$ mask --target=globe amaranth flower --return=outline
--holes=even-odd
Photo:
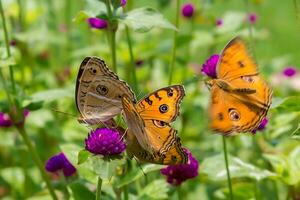
[[[192,155],[191,152],[186,149],[184,149],[184,151],[188,156],[189,159],[187,164],[183,164],[173,165],[167,166],[167,167],[160,170],[161,174],[165,175],[167,179],[167,182],[174,186],[179,185],[188,179],[190,179],[198,176],[199,163],[198,162]]]
[[[248,16],[248,20],[251,24],[255,24],[256,22],[258,17],[257,16],[255,13],[250,13]]]
[[[8,113],[0,112],[0,127],[11,127],[14,123],[11,119]],[[28,109],[24,109],[23,114],[24,118],[28,116],[29,115],[29,111]]]
[[[126,0],[121,0],[121,6],[125,6],[127,2]]]
[[[219,27],[223,25],[223,20],[219,18],[220,19],[217,19],[215,23],[217,27]]]
[[[98,29],[103,29],[107,28],[108,25],[107,21],[99,18],[94,18],[95,17],[91,18],[88,18],[87,21],[89,24],[91,28]]]
[[[94,154],[100,154],[106,157],[120,154],[125,150],[126,146],[117,130],[115,130],[107,128],[99,128],[94,131],[91,131],[91,132],[85,140],[85,149],[90,152]]]
[[[76,173],[76,168],[70,162],[64,154],[65,153],[59,153],[59,154],[52,156],[54,157],[49,158],[47,162],[46,163],[45,167],[46,171],[53,173],[58,173],[56,172],[62,171],[65,177],[68,177]]]
[[[268,123],[268,119],[266,117],[264,118],[263,119],[259,125],[258,127],[251,131],[254,135],[257,131],[261,131],[264,130]]]
[[[219,60],[219,57],[221,57],[217,54],[212,55],[208,60],[207,58],[206,62],[202,65],[202,70],[201,68],[202,73],[203,73],[208,76],[212,78],[216,78],[217,77],[216,70],[217,64]]]
[[[191,3],[187,3],[183,5],[181,11],[183,16],[187,18],[191,18],[193,16],[194,12],[194,5]]]
[[[292,77],[296,75],[297,73],[297,69],[294,67],[286,67],[282,72],[283,75],[287,77]]]

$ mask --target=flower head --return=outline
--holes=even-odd
[[[257,15],[255,13],[251,13],[248,15],[248,19],[251,24],[255,24],[257,20]]]
[[[212,55],[208,60],[207,58],[206,62],[202,65],[202,70],[201,68],[202,73],[203,73],[212,78],[216,78],[217,77],[216,70],[217,64],[220,56],[217,54]]]
[[[191,18],[193,16],[194,12],[194,5],[191,3],[187,3],[183,5],[181,11],[182,11],[182,15],[187,18]]]
[[[45,167],[46,171],[53,173],[56,173],[61,170],[63,171],[64,175],[65,176],[67,177],[73,175],[75,172],[76,174],[76,169],[69,161],[64,154],[65,153],[60,153],[56,155],[55,155],[47,160]]]
[[[297,69],[294,67],[286,67],[282,72],[284,76],[288,77],[292,77],[296,75],[297,73]]]
[[[125,149],[126,147],[125,143],[122,140],[118,131],[112,129],[106,128],[99,128],[91,132],[85,140],[85,149],[94,154],[100,154],[104,156],[108,156],[121,154]]]
[[[105,20],[98,18],[88,18],[87,21],[89,24],[91,28],[98,29],[105,29],[107,26],[108,25],[106,20]]]
[[[264,129],[266,128],[264,127],[266,127],[268,123],[268,119],[266,117],[264,118],[263,119],[259,125],[258,127],[251,131],[254,135],[257,131],[260,131]]]
[[[219,18],[220,19],[217,19],[215,23],[217,27],[218,27],[222,26],[223,22],[223,20]]]
[[[12,122],[9,115],[6,113],[0,112],[0,127],[8,127],[12,126],[13,123]]]
[[[17,124],[21,122],[13,122],[10,117],[8,113],[0,112],[0,127],[10,127],[14,124]],[[24,109],[23,112],[23,114],[24,118],[22,118],[21,123],[23,123],[26,116],[27,117],[29,115],[29,111],[28,109]]]
[[[127,2],[125,1],[127,0],[121,0],[121,6],[125,6]]]
[[[194,178],[194,177],[198,176],[198,172],[199,164],[197,160],[192,156],[191,152],[186,149],[184,149],[184,151],[188,156],[189,160],[187,164],[185,164],[171,165],[165,168],[161,169],[161,174],[165,175],[167,178],[167,182],[173,185],[180,185],[180,184],[188,179]]]

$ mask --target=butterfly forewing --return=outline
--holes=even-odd
[[[81,119],[85,122],[89,124],[97,124],[101,122],[106,121],[121,113],[122,107],[122,102],[121,104],[122,96],[124,95],[128,96],[132,101],[136,101],[134,95],[127,83],[119,79],[117,75],[110,71],[103,60],[95,57],[87,57],[82,61],[78,74],[76,88],[76,104],[79,111],[81,115]]]
[[[217,78],[219,78],[225,80],[230,80],[243,76],[250,75],[254,75],[258,74],[257,67],[257,65],[252,58],[248,51],[248,49],[245,43],[241,38],[237,37],[236,37],[228,43],[222,52],[220,56],[217,68]]]
[[[179,114],[179,110],[180,104],[182,100],[185,95],[185,91],[183,86],[181,85],[174,85],[172,86],[166,87],[155,91],[138,102],[137,106],[137,110],[144,120],[149,119],[153,119],[163,121],[167,123],[173,122],[177,117]]]

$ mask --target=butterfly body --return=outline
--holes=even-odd
[[[178,85],[175,85],[164,88],[158,90],[145,97],[136,104],[130,101],[127,97],[123,97],[122,103],[124,111],[123,115],[128,126],[128,129],[126,133],[127,149],[128,153],[133,155],[141,161],[162,164],[172,164],[187,163],[187,155],[184,153],[176,130],[171,127],[169,123],[173,122],[179,114],[179,105],[184,95],[184,90],[182,86]]]
[[[272,90],[258,73],[257,66],[249,54],[245,42],[239,38],[234,38],[224,49],[220,57],[217,67],[217,78],[206,82],[211,91],[211,104],[210,108],[211,120],[211,128],[215,131],[227,135],[231,135],[235,132],[247,132],[255,129],[266,115],[271,104]]]

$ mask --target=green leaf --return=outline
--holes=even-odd
[[[106,14],[106,7],[105,3],[102,2],[98,0],[87,0],[86,3],[85,11],[87,14],[88,15],[92,17],[97,17],[95,16]]]
[[[89,199],[95,199],[95,194],[88,189],[84,184],[82,181],[74,181],[68,186],[71,188],[72,192],[72,196],[74,200]]]
[[[90,155],[90,154],[87,150],[83,149],[80,151],[79,150],[78,157],[78,162],[77,163],[78,165],[83,163],[87,160]]]
[[[297,128],[293,131],[291,135],[293,139],[295,139],[300,140],[300,123],[299,123]]]
[[[77,23],[81,23],[86,21],[89,17],[92,17],[90,16],[89,15],[86,11],[79,11],[77,15],[76,15],[74,19],[73,17],[73,21]]]
[[[300,100],[300,96],[291,96],[293,97],[288,97],[284,99],[281,103],[282,104],[277,105],[276,109],[280,111],[287,112],[295,112],[300,111],[300,103],[299,105]]]
[[[141,192],[139,196],[139,199],[143,200],[146,199],[168,199],[168,194],[169,188],[167,182],[164,180],[155,180],[146,186]]]
[[[232,178],[238,178],[247,177],[258,181],[265,178],[271,177],[275,177],[277,175],[267,170],[263,170],[251,164],[245,162],[236,157],[233,157],[229,156],[229,166],[230,174]],[[224,156],[221,154],[215,156],[204,159],[203,164],[202,162],[201,173],[202,173],[207,175],[209,179],[211,179],[215,181],[223,181],[227,179],[227,175],[225,165]]]
[[[164,28],[168,29],[177,30],[175,26],[165,19],[163,15],[161,14],[156,10],[152,8],[146,7],[141,8],[135,9],[127,13],[123,16],[122,16],[120,20],[124,23],[130,27],[135,31],[140,32],[147,32],[156,27],[159,28]]]
[[[40,102],[38,103],[44,102],[48,102],[64,98],[68,97],[69,98],[73,98],[74,96],[74,92],[68,89],[50,89],[52,90],[48,90],[35,93],[30,96],[29,99],[28,99],[23,102],[23,106],[25,107],[33,103],[35,103]]]
[[[118,188],[120,188],[131,183],[148,173],[151,172],[159,170],[164,167],[163,165],[149,164],[148,164],[144,166],[143,165],[142,170],[140,168],[136,168],[122,177],[120,181],[117,185]]]

